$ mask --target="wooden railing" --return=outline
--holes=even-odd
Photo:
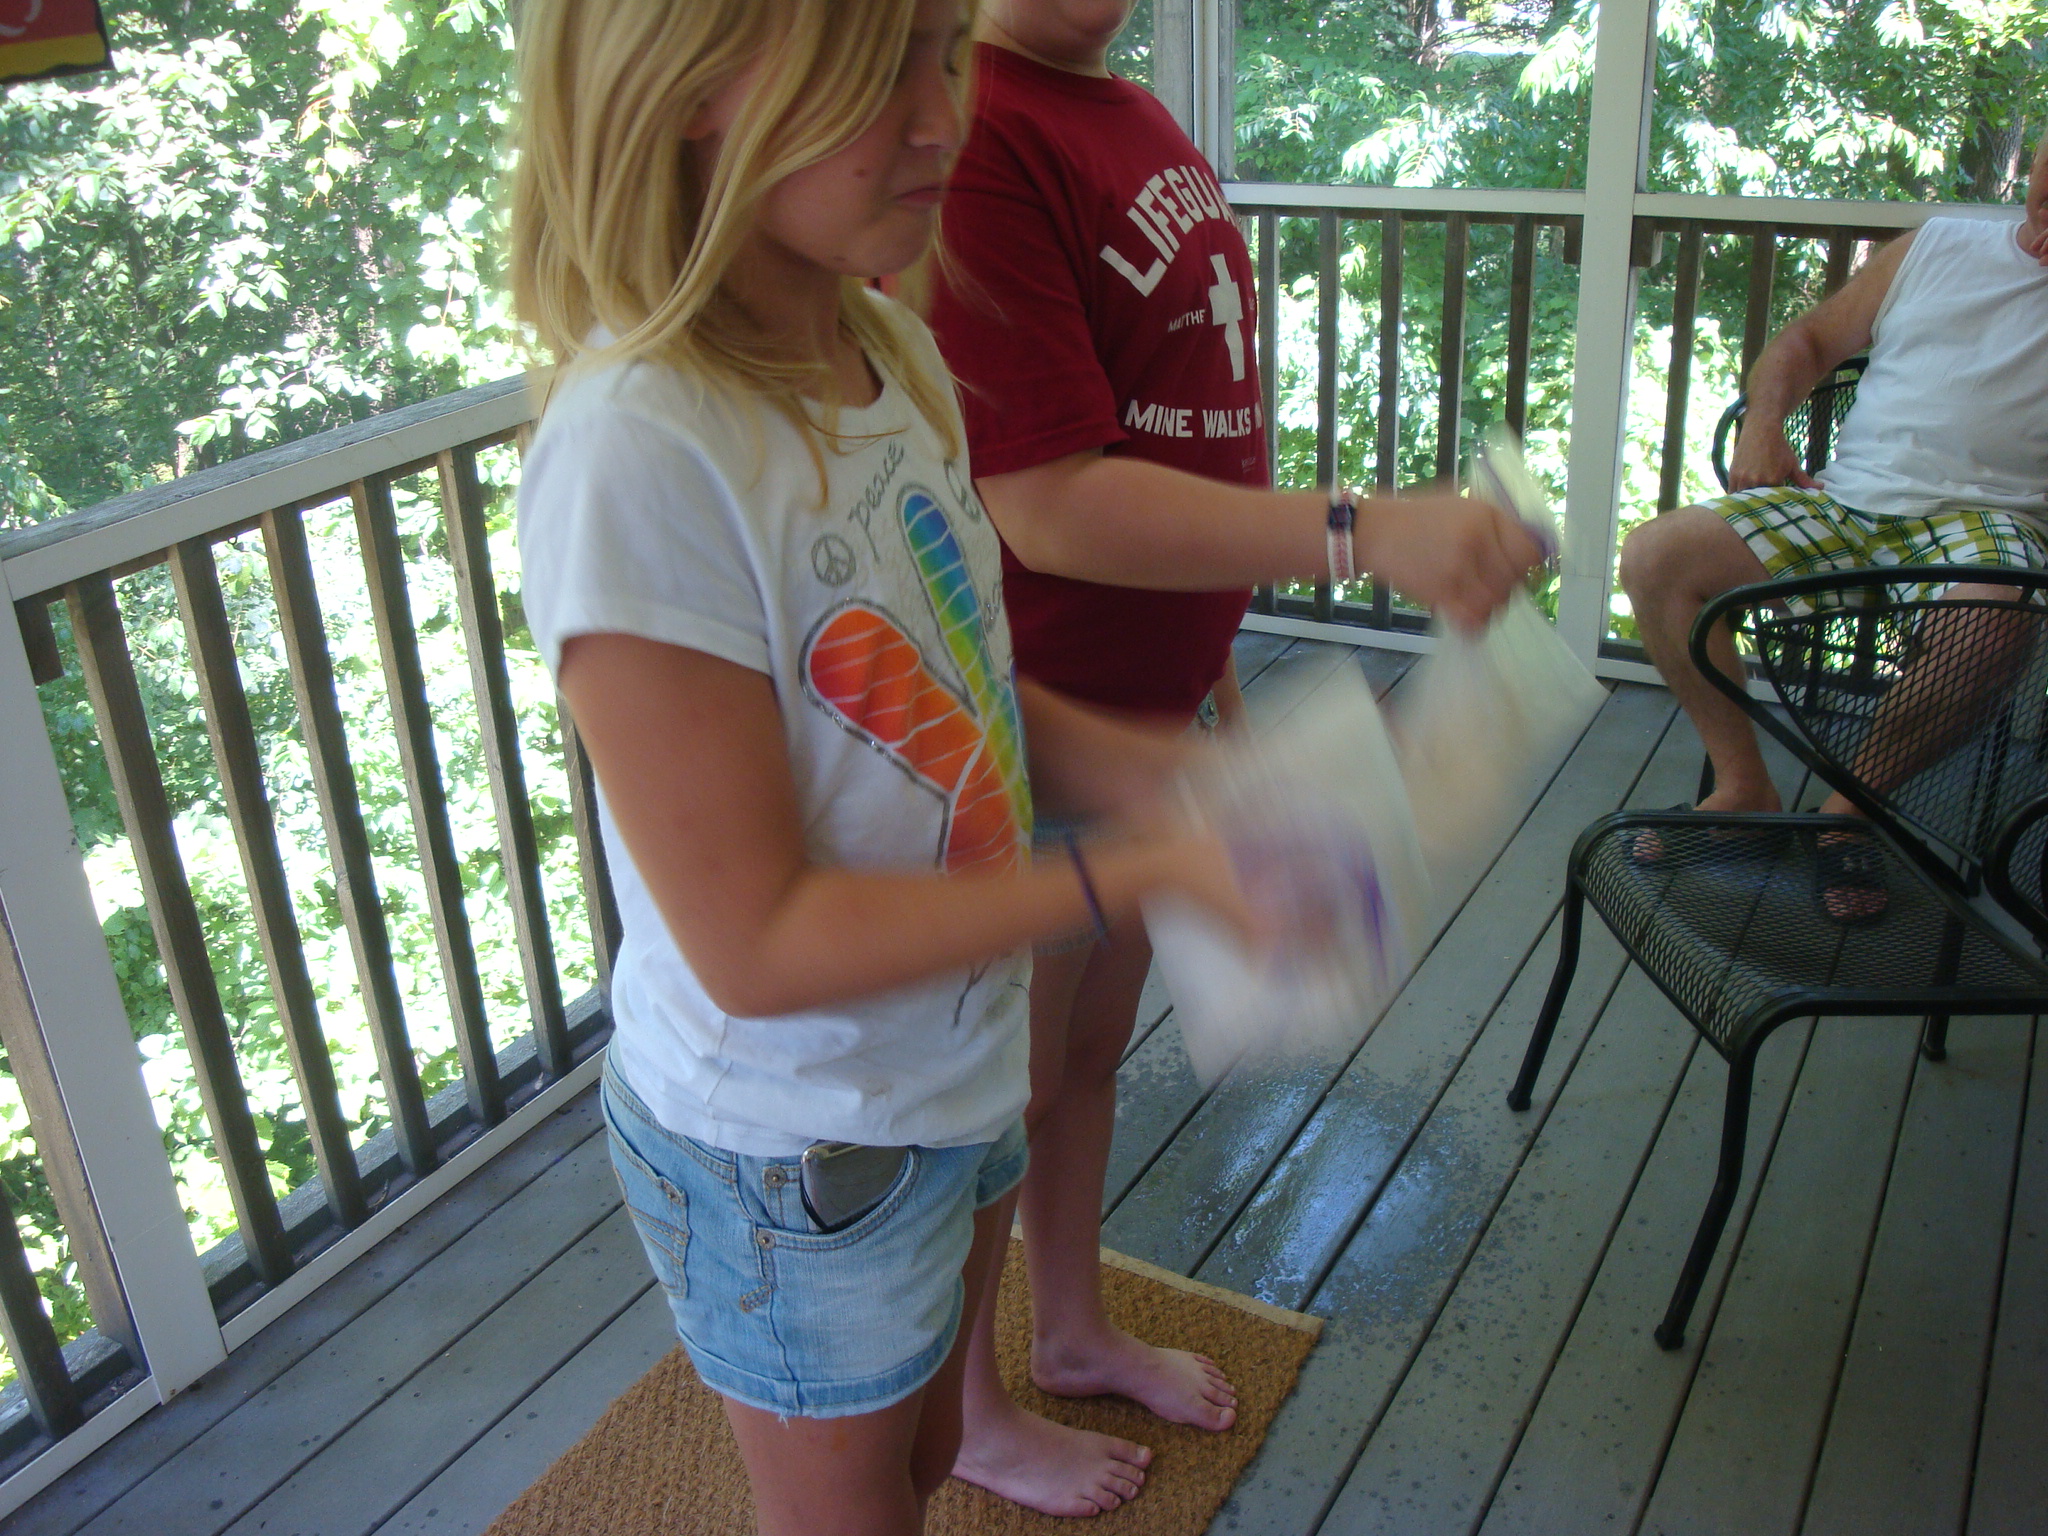
[[[521,1109],[577,1077],[609,1028],[603,996],[618,929],[594,819],[592,780],[567,721],[553,737],[573,814],[574,856],[597,985],[565,1000],[525,766],[539,722],[519,714],[508,669],[505,611],[519,612],[492,561],[488,520],[508,503],[509,463],[490,485],[482,461],[513,454],[527,427],[524,389],[508,381],[261,454],[0,539],[0,568],[14,597],[21,677],[0,693],[0,733],[47,778],[57,770],[36,688],[81,675],[155,945],[233,1211],[234,1236],[192,1259],[214,1327],[248,1316],[244,1333],[304,1290],[292,1282],[318,1257],[322,1274],[390,1227],[395,1204]],[[48,917],[25,878],[0,885],[0,1033],[95,1328],[60,1349],[11,1211],[0,1225],[0,1317],[19,1383],[0,1404],[0,1475],[71,1431],[148,1372],[163,1397],[190,1378],[164,1377],[163,1357],[218,1357],[234,1339],[169,1349],[149,1296],[167,1280],[144,1263],[132,1220],[108,1221],[142,1190],[159,1225],[170,1180],[148,1102],[130,1093],[118,1153],[77,1115],[78,1036],[96,1035],[100,1068],[138,1078],[134,1037],[91,1010],[121,996],[75,870],[69,880],[69,961],[97,972],[98,987],[67,987],[36,940]],[[243,877],[271,1007],[283,1036],[316,1170],[296,1188],[276,1191],[244,1080],[243,1031],[223,997],[217,970],[223,938],[196,898],[166,782],[165,733],[146,708],[123,579],[167,568],[195,703]],[[370,786],[353,758],[336,665],[360,668],[369,658],[333,655],[307,524],[308,512],[347,503],[460,1072],[442,1092],[428,1093],[394,958],[392,922],[364,806]],[[325,843],[332,901],[353,962],[354,998],[375,1055],[378,1135],[355,1138],[337,1090],[333,1046],[307,960],[307,892],[292,890],[273,806],[281,734],[297,737]],[[481,747],[481,786],[443,758],[414,606],[427,543],[446,561]],[[482,985],[470,908],[481,897],[454,836],[449,796],[487,791],[496,838],[497,892],[516,938],[523,1018],[493,1020]],[[223,557],[236,567],[244,618],[267,578],[264,631],[282,651],[295,730],[258,726],[222,581]],[[10,780],[10,846],[69,844],[71,827],[24,827],[23,818],[63,807],[62,796],[20,796]],[[406,545],[394,506],[393,485],[431,474],[439,514]],[[241,569],[251,542],[261,548],[261,577]]]
[[[1253,250],[1259,283],[1258,349],[1269,443],[1280,483],[1393,485],[1458,474],[1477,428],[1494,420],[1562,442],[1569,437],[1577,400],[1553,388],[1532,421],[1534,374],[1570,379],[1572,360],[1555,342],[1586,323],[1575,274],[1585,230],[1580,193],[1441,193],[1395,189],[1227,187]],[[1634,522],[1708,492],[1712,424],[1775,329],[1843,284],[1871,247],[1940,212],[1996,214],[1999,210],[1753,200],[1769,217],[1732,216],[1741,199],[1644,196],[1630,242],[1631,290],[1611,300],[1627,306],[1639,378],[1645,371],[1663,387],[1661,420],[1625,422],[1616,537]],[[1256,616],[1354,626],[1393,644],[1426,627],[1427,615],[1378,582],[1362,581],[1334,593],[1327,583],[1260,590],[1253,605]],[[1316,387],[1313,454],[1283,452],[1282,383],[1311,377]],[[1645,659],[1624,617],[1603,627],[1600,658],[1638,668]],[[1706,323],[1724,337],[1741,336],[1739,358],[1723,346],[1703,376],[1700,344]],[[1313,318],[1285,325],[1286,297],[1313,294]],[[1547,304],[1553,341],[1547,350],[1537,315]],[[1826,223],[1786,217],[1808,206]],[[1563,462],[1547,466],[1562,490]],[[1481,242],[1489,226],[1506,235]]]
[[[1462,469],[1469,376],[1468,306],[1478,261],[1473,244],[1474,229],[1492,226],[1507,231],[1506,250],[1482,258],[1506,267],[1503,365],[1498,387],[1487,402],[1491,416],[1522,432],[1527,420],[1539,236],[1553,230],[1558,260],[1575,266],[1581,218],[1570,213],[1452,209],[1271,206],[1249,199],[1233,203],[1253,248],[1258,279],[1258,351],[1270,456],[1281,484],[1365,483],[1384,490],[1414,479],[1414,428],[1403,431],[1418,338],[1434,378],[1434,445],[1430,473],[1448,479]],[[1371,453],[1342,454],[1344,259],[1348,252],[1370,257],[1373,318]],[[1366,579],[1344,593],[1318,582],[1310,594],[1261,588],[1254,610],[1265,615],[1289,614],[1384,631],[1421,629],[1427,619],[1384,584]],[[1282,462],[1279,389],[1283,376],[1312,369],[1317,383],[1313,467]],[[1288,279],[1312,284],[1317,308],[1313,334],[1281,336],[1281,288]],[[1286,262],[1288,236],[1313,229],[1313,257]],[[1419,232],[1435,237],[1423,263],[1410,259]],[[1425,295],[1436,299],[1435,311],[1418,324],[1417,300]]]

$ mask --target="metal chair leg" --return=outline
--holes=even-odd
[[[1518,1112],[1526,1109],[1577,966],[1583,918],[1584,897],[1575,872],[1569,875],[1563,908],[1559,957],[1519,1073],[1507,1099],[1510,1108]]]
[[[1685,1328],[1730,1213],[1741,1180],[1753,1082],[1753,1069],[1759,1036],[1731,1064],[1724,1110],[1724,1124],[1716,1180],[1664,1318],[1653,1333],[1658,1344],[1667,1351],[1681,1347],[1685,1340]]]
[[[1946,1040],[1949,1022],[1949,1015],[1932,1015],[1925,1018],[1920,1045],[1921,1054],[1932,1063],[1946,1061]]]

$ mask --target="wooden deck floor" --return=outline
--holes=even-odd
[[[1565,853],[1580,826],[1606,809],[1684,800],[1698,770],[1698,744],[1662,690],[1622,684],[1487,867],[1473,871],[1425,964],[1348,1062],[1234,1076],[1206,1097],[1196,1090],[1162,997],[1149,1006],[1124,1069],[1104,1241],[1141,1258],[1332,1320],[1292,1400],[1214,1529],[1270,1536],[1362,1532],[2040,1533],[2048,1516],[2048,1058],[2029,1019],[1957,1022],[1944,1065],[1918,1059],[1913,1020],[1787,1028],[1765,1050],[1757,1086],[1750,1173],[1682,1352],[1665,1355],[1649,1339],[1709,1185],[1724,1069],[1595,921],[1533,1108],[1514,1115],[1503,1100],[1552,965]],[[240,1350],[213,1378],[141,1422],[6,1523],[8,1536],[290,1536],[477,1532],[672,1343],[667,1316],[620,1206],[588,1095]],[[1392,689],[1407,656],[1245,635],[1239,655],[1255,717],[1274,722],[1347,665]],[[1787,793],[1812,795],[1786,764]]]

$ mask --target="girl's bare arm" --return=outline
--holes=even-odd
[[[1092,921],[1079,876],[1069,859],[1014,875],[864,872],[814,863],[807,854],[776,696],[766,675],[699,652],[622,634],[575,637],[564,645],[559,681],[627,850],[692,969],[718,1008],[743,1017],[792,1012],[873,994],[987,960],[1060,933],[1085,930]],[[1156,888],[1182,889],[1232,918],[1243,913],[1225,851],[1211,840],[1173,833],[1108,842],[1091,850],[1088,863],[1104,913],[1113,923]]]

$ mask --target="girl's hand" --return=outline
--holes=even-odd
[[[1546,557],[1537,537],[1516,516],[1488,502],[1450,492],[1431,492],[1409,496],[1373,498],[1362,504],[1354,533],[1359,566],[1442,612],[1454,624],[1468,633],[1481,629],[1506,602],[1528,572]]]
[[[1190,899],[1226,925],[1241,942],[1253,950],[1269,949],[1276,936],[1249,900],[1230,851],[1219,836],[1184,822],[1082,851],[1103,890],[1106,905],[1140,904],[1147,896],[1170,893]]]

